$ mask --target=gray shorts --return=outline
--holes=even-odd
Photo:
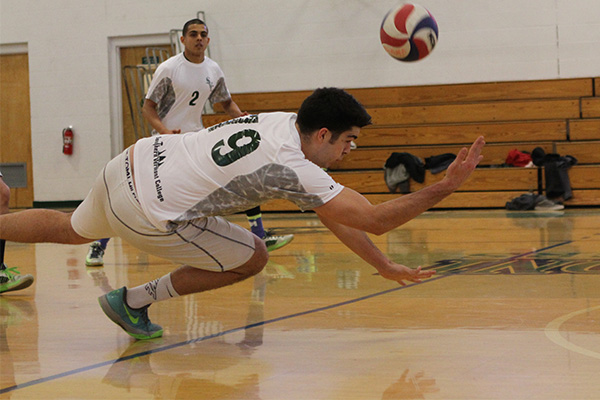
[[[140,250],[166,259],[178,264],[188,265],[211,271],[224,271],[236,268],[248,261],[254,253],[254,235],[247,230],[221,217],[207,217],[195,219],[181,224],[174,230],[169,232],[160,231],[149,222],[138,202],[133,183],[127,173],[129,169],[129,154],[127,150],[109,162],[96,179],[92,188],[84,200],[72,215],[71,224],[74,230],[82,237],[96,239],[118,236]]]

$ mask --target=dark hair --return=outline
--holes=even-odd
[[[197,25],[195,24],[204,25],[206,28],[208,34],[208,27],[205,23],[205,22],[197,18],[196,18],[186,22],[183,27],[182,36],[185,36],[188,30],[190,25]]]
[[[342,89],[336,88],[319,88],[304,100],[298,112],[297,122],[301,133],[307,135],[322,128],[328,128],[332,133],[331,142],[335,141],[341,133],[351,129],[353,127],[357,127],[361,128],[367,125],[371,124],[371,117],[362,105],[351,95]]]

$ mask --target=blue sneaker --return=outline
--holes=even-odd
[[[122,287],[97,298],[103,311],[110,319],[124,330],[131,336],[137,339],[151,339],[161,337],[163,333],[162,327],[156,324],[151,323],[148,317],[147,310],[149,306],[146,306],[140,309],[133,309],[128,306],[125,301],[127,291],[126,287]]]

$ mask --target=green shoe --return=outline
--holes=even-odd
[[[273,251],[278,249],[288,244],[293,240],[294,236],[292,233],[287,235],[278,235],[280,236],[273,235],[269,235],[263,238],[263,241],[265,242],[268,252]]]
[[[127,290],[125,286],[121,288],[114,290],[98,298],[101,307],[104,312],[110,319],[124,330],[131,336],[137,339],[151,339],[161,337],[163,333],[162,327],[156,324],[151,323],[148,317],[147,310],[149,306],[146,306],[140,309],[132,309],[125,302]]]
[[[16,267],[8,268],[3,262],[0,266],[0,293],[24,289],[30,286],[34,281],[33,275],[28,274],[24,275],[20,275]]]

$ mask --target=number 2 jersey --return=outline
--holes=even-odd
[[[172,230],[181,223],[200,217],[232,214],[250,209],[270,199],[286,199],[295,203],[302,210],[309,210],[324,204],[341,192],[343,188],[318,166],[305,158],[301,148],[300,136],[295,126],[297,114],[277,112],[240,117],[199,131],[176,135],[162,135],[144,138],[136,142],[134,149],[134,176],[137,193],[141,206],[150,222],[162,231]]]
[[[187,60],[183,53],[179,53],[159,65],[152,79],[146,98],[156,103],[158,115],[164,125],[169,129],[179,129],[183,132],[196,131],[203,128],[202,113],[207,99],[212,104],[229,100],[231,96],[226,86],[224,75],[218,64],[207,56],[202,63],[193,63]]]

